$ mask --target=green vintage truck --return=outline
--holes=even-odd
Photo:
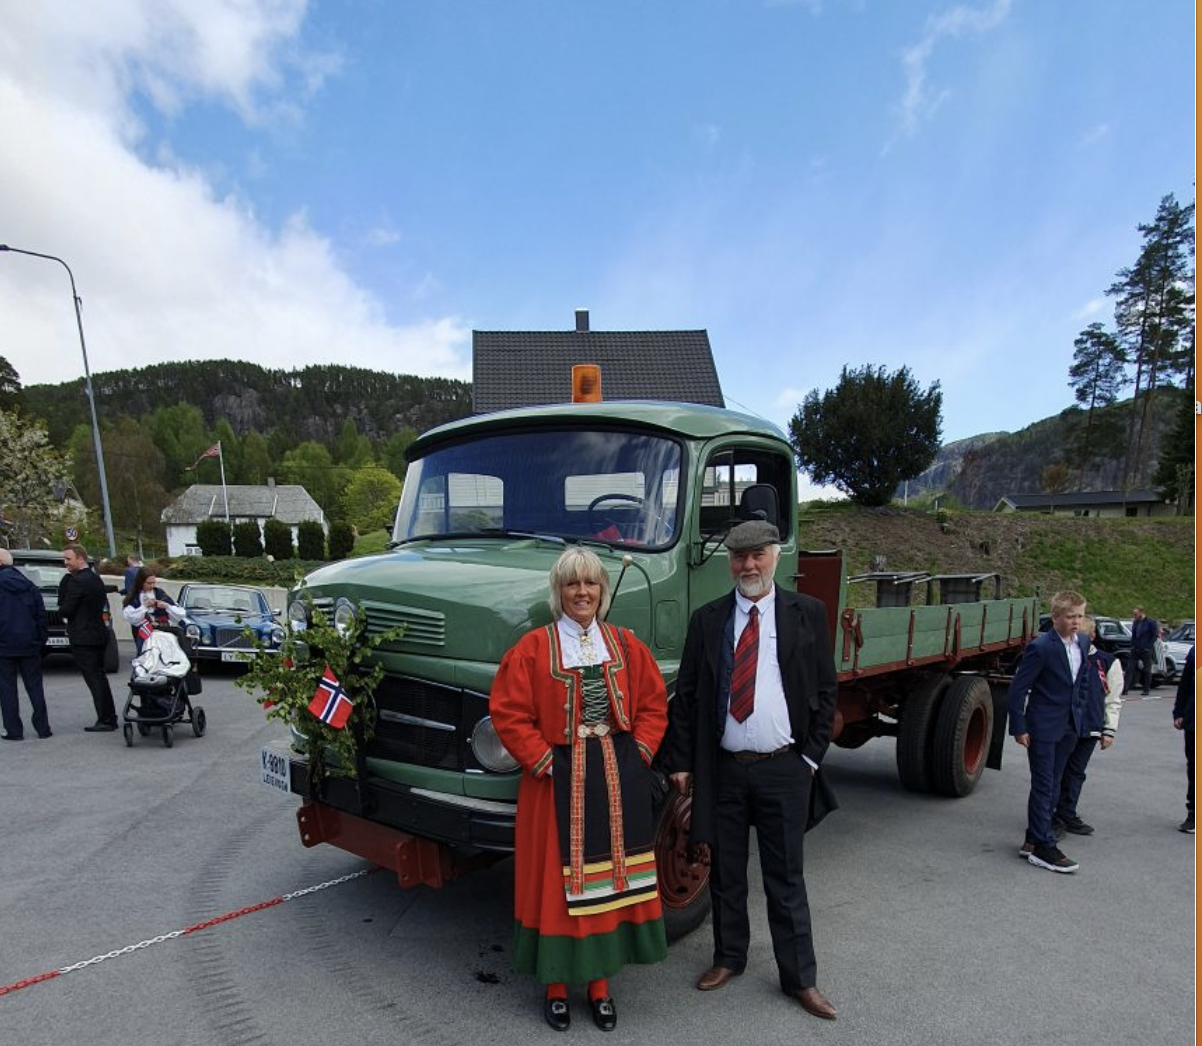
[[[331,843],[395,871],[402,885],[436,885],[511,850],[519,769],[499,742],[489,717],[489,688],[502,654],[525,632],[548,621],[547,572],[568,542],[594,548],[610,570],[616,593],[609,619],[630,628],[651,647],[672,694],[690,612],[732,586],[721,540],[734,521],[761,517],[775,522],[783,535],[778,584],[816,595],[827,608],[840,689],[833,743],[854,748],[877,736],[896,737],[899,777],[908,788],[966,796],[988,765],[999,766],[1005,727],[1003,673],[1038,627],[1036,599],[980,599],[982,587],[998,578],[879,573],[847,578],[838,553],[800,550],[794,458],[784,433],[759,418],[716,408],[661,402],[576,403],[473,417],[429,431],[413,443],[390,552],[326,566],[307,577],[305,599],[289,598],[290,626],[302,630],[315,607],[331,619],[362,610],[369,634],[404,625],[404,636],[377,651],[387,674],[374,693],[374,736],[360,756],[359,779],[328,779],[319,796],[309,796],[306,766],[287,741],[268,746],[262,753],[263,782],[305,798],[298,815],[303,844]],[[708,906],[708,869],[686,845],[690,802],[662,788],[657,854],[669,933],[677,936],[703,920]]]

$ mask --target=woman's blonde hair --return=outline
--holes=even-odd
[[[564,614],[561,597],[561,586],[577,579],[600,583],[601,593],[597,617],[604,617],[610,605],[610,581],[608,573],[597,554],[588,549],[577,547],[570,547],[563,552],[551,569],[549,576],[549,595],[548,602],[554,619],[558,620]]]

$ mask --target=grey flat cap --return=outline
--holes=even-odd
[[[741,523],[731,529],[723,542],[729,551],[746,551],[761,548],[768,545],[780,543],[780,535],[777,526],[762,520],[754,520]]]

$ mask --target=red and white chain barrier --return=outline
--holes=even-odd
[[[86,960],[0,986],[0,996],[4,996],[39,983],[81,970],[105,961],[133,953],[163,942],[184,937],[229,921],[363,877],[377,870],[373,867],[365,869],[273,898],[269,900],[235,910],[216,917],[133,944],[98,955]]]

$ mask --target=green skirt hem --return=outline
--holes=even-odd
[[[667,958],[667,942],[662,917],[643,923],[622,923],[609,933],[596,934],[581,938],[566,936],[544,936],[516,921],[513,946],[514,966],[517,972],[531,975],[542,984],[558,983],[577,984],[614,975],[624,966],[630,964],[653,964]]]

